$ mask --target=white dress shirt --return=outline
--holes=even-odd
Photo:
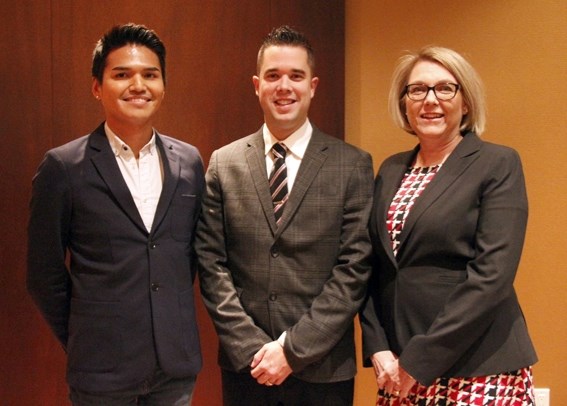
[[[163,182],[163,170],[159,153],[156,144],[156,139],[155,130],[150,140],[140,151],[138,160],[135,156],[131,148],[114,133],[105,122],[105,130],[109,141],[122,175],[128,187],[146,228],[150,233],[158,202],[161,194]]]
[[[307,119],[304,124],[297,130],[284,140],[280,141],[271,134],[265,123],[263,127],[263,135],[265,147],[265,152],[267,172],[269,178],[274,165],[273,156],[270,150],[274,144],[279,142],[285,145],[288,151],[285,160],[287,168],[287,181],[288,193],[291,193],[298,170],[312,135],[313,129],[309,121]]]

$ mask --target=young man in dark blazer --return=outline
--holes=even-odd
[[[194,309],[192,241],[204,185],[204,172],[200,155],[195,147],[157,132],[151,125],[165,94],[165,47],[155,33],[144,26],[129,24],[115,27],[103,36],[96,46],[93,57],[93,96],[102,103],[106,120],[93,133],[47,152],[34,178],[29,227],[28,288],[34,300],[68,355],[67,377],[73,405],[118,405],[135,404],[143,399],[153,405],[187,405],[191,398],[196,376],[201,367],[201,357]]]
[[[317,86],[312,49],[304,36],[287,27],[279,27],[267,37],[259,51],[257,74],[252,80],[264,114],[265,124],[255,133],[213,152],[206,177],[206,189],[196,242],[203,299],[216,327],[220,343],[219,363],[222,369],[224,405],[351,405],[353,400],[353,380],[356,370],[353,320],[363,299],[370,270],[368,259],[371,250],[367,229],[373,184],[372,160],[369,154],[319,131],[308,119],[308,110]],[[278,152],[270,151],[275,144],[280,144]]]

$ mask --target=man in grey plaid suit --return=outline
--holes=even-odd
[[[259,51],[257,73],[253,80],[266,123],[255,133],[234,142],[214,152],[207,171],[202,216],[198,226],[196,247],[199,258],[200,285],[204,302],[214,323],[220,340],[219,363],[222,370],[224,405],[352,405],[356,368],[353,320],[363,299],[370,272],[369,258],[371,250],[367,229],[373,191],[373,166],[369,154],[323,133],[311,124],[307,116],[319,80],[314,75],[313,50],[303,35],[285,26],[274,30],[267,36]],[[283,152],[285,175],[281,186],[288,190],[274,202],[268,177],[276,165],[272,146],[279,143]]]

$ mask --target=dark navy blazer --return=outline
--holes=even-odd
[[[150,375],[158,364],[165,373],[175,377],[195,376],[201,367],[201,357],[194,305],[193,287],[194,273],[192,242],[204,185],[204,173],[201,159],[196,147],[157,133],[156,140],[163,167],[164,181],[151,232],[147,231],[117,164],[102,124],[93,133],[47,152],[34,178],[29,227],[28,288],[39,309],[68,354],[67,378],[70,386],[87,391],[109,391],[122,389],[142,381]]]

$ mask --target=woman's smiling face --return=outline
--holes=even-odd
[[[442,138],[446,137],[450,138],[460,133],[460,125],[463,117],[467,112],[467,108],[463,100],[461,92],[457,91],[455,97],[449,100],[438,100],[434,92],[430,90],[424,99],[419,101],[411,100],[405,95],[406,113],[409,124],[420,139],[425,138]],[[456,79],[448,70],[438,63],[426,60],[423,60],[416,63],[409,76],[408,84],[423,84],[428,86],[432,86],[442,83],[458,83]]]

